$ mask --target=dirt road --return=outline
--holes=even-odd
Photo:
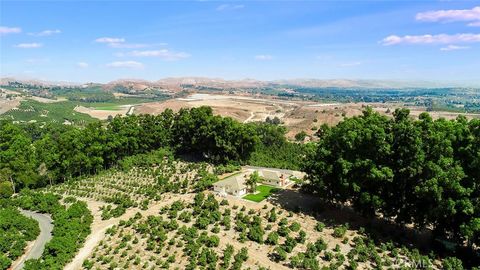
[[[190,194],[184,194],[186,195],[168,196],[162,201],[146,210],[141,210],[137,208],[129,208],[126,213],[120,217],[107,220],[101,220],[101,213],[98,209],[99,203],[95,201],[87,201],[88,206],[94,216],[94,221],[92,225],[92,233],[87,238],[85,243],[72,261],[64,267],[64,270],[74,270],[81,269],[84,260],[88,258],[100,241],[104,239],[107,229],[118,224],[120,220],[127,220],[132,217],[139,211],[143,216],[154,215],[158,214],[161,208],[166,205],[170,204],[179,199],[185,199],[193,196]]]

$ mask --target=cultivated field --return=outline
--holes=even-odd
[[[372,238],[361,226],[363,221],[353,215],[342,215],[343,211],[338,209],[330,210],[320,206],[318,199],[290,189],[275,193],[268,199],[258,203],[231,196],[219,197],[210,191],[197,193],[198,184],[212,168],[204,163],[191,163],[164,159],[160,164],[149,167],[135,167],[122,171],[112,169],[98,175],[51,187],[45,189],[67,198],[72,196],[86,201],[94,217],[91,234],[73,260],[64,269],[193,269],[202,266],[208,269],[320,269],[325,266],[331,269],[368,269],[382,266],[387,269],[397,269],[401,263],[407,265],[412,261],[424,260],[431,262],[434,270],[439,262],[422,255],[418,251],[378,238]]]
[[[50,187],[46,190],[65,196],[72,196],[94,201],[102,202],[102,209],[103,219],[108,219],[112,217],[117,217],[123,214],[127,208],[136,207],[147,209],[153,202],[161,200],[163,193],[176,193],[183,194],[192,191],[201,175],[209,170],[207,164],[203,163],[191,163],[179,162],[166,159],[160,164],[151,168],[134,168],[125,172],[124,171],[110,170],[91,177],[81,179]]]
[[[95,108],[95,107],[76,106],[74,109],[77,112],[89,115],[94,118],[105,120],[110,116],[115,117],[113,116],[120,115],[125,115],[131,110],[132,106],[128,105],[123,105],[119,106],[108,106]]]
[[[377,245],[361,230],[350,229],[347,224],[330,224],[319,221],[313,216],[287,211],[269,202],[255,203],[232,197],[223,198],[207,195],[196,195],[190,194],[166,196],[163,201],[157,203],[148,210],[130,211],[106,229],[103,237],[82,264],[85,269],[111,269],[115,268],[132,269],[191,269],[202,265],[210,269],[286,269],[297,268],[318,269],[322,267],[339,268],[357,267],[357,269],[370,269],[380,265],[393,270],[403,263],[407,265],[410,261],[428,258],[406,248],[398,246],[390,242]],[[242,248],[247,251],[247,256],[234,255],[241,253]],[[438,268],[433,263],[432,268]]]
[[[190,108],[204,106],[210,106],[217,115],[232,117],[241,122],[263,122],[268,118],[272,119],[277,118],[287,127],[287,137],[293,139],[297,133],[304,131],[309,135],[313,135],[322,124],[333,126],[345,118],[362,114],[366,105],[383,114],[390,115],[397,108],[409,107],[412,116],[416,117],[427,109],[422,107],[405,105],[401,103],[342,103],[334,102],[324,103],[281,99],[266,95],[254,94],[219,94],[195,93],[183,98],[168,99],[164,101],[151,102],[147,99],[120,93],[114,93],[115,100],[107,102],[94,102],[66,101],[65,98],[60,97],[55,100],[38,97],[30,97],[20,96],[7,99],[5,95],[20,94],[3,88],[0,97],[0,114],[2,119],[10,119],[15,121],[60,122],[71,124],[85,123],[95,119],[107,120],[110,116],[133,114],[159,114],[168,108],[176,112],[182,108]],[[457,117],[460,113],[435,111],[429,113],[435,119],[441,117],[451,119]],[[464,114],[469,118],[480,118],[480,114]]]
[[[346,117],[361,115],[366,106],[370,106],[375,110],[383,114],[390,115],[397,108],[406,107],[410,109],[412,115],[417,117],[420,113],[425,112],[425,108],[408,106],[397,103],[318,103],[302,101],[276,99],[269,96],[225,95],[193,94],[185,98],[178,98],[160,102],[144,103],[135,108],[135,114],[159,114],[168,108],[176,112],[182,108],[188,108],[204,106],[211,106],[215,114],[224,116],[228,116],[243,122],[265,121],[268,117],[271,119],[278,117],[288,129],[287,137],[292,138],[300,131],[305,131],[311,136],[323,123],[332,126],[337,124]],[[457,117],[460,113],[444,112],[429,112],[434,119],[443,117],[449,119]],[[480,118],[480,114],[465,114],[469,118]]]

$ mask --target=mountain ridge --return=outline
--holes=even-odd
[[[273,86],[283,86],[328,88],[389,89],[416,88],[480,88],[480,85],[469,84],[465,83],[453,83],[424,81],[390,80],[358,79],[324,79],[306,78],[273,80],[259,80],[250,78],[234,80],[210,77],[186,76],[184,77],[167,77],[156,80],[136,79],[121,78],[105,83],[88,82],[84,83],[59,81],[51,81],[35,79],[21,79],[13,77],[8,77],[0,78],[0,84],[4,85],[10,82],[19,82],[29,84],[45,86],[77,86],[93,84],[103,85],[107,88],[117,85],[136,88],[161,87],[169,87],[186,85],[199,86],[218,88],[255,88]]]

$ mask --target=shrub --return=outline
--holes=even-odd
[[[2,182],[0,182],[0,199],[3,198],[8,198],[12,196],[13,194],[13,187],[11,183],[12,182],[4,181]]]
[[[285,251],[289,253],[294,249],[297,244],[296,240],[293,238],[287,236],[283,245],[282,246]]]
[[[462,261],[455,257],[448,257],[442,261],[443,269],[448,270],[461,270],[465,269],[463,267]]]
[[[288,236],[288,235],[290,231],[288,227],[284,226],[280,226],[277,231],[279,235],[284,237]]]
[[[344,225],[341,225],[335,228],[333,234],[334,237],[339,238],[343,238],[345,235],[348,228],[348,224]]]
[[[305,243],[306,237],[307,235],[305,231],[301,230],[298,235],[296,239],[297,242],[302,244]]]
[[[248,259],[248,252],[247,248],[243,247],[234,257],[234,262],[232,268],[232,269],[236,270],[240,270],[243,263],[244,262]]]
[[[297,222],[293,222],[289,227],[291,231],[295,232],[299,231],[301,227],[299,223]]]
[[[320,238],[315,242],[315,246],[318,251],[326,250],[327,249],[327,245],[325,241],[321,238]]]
[[[318,232],[322,232],[325,227],[325,224],[322,222],[318,222],[315,227],[315,228]]]
[[[287,252],[281,247],[276,247],[275,250],[274,255],[273,253],[274,260],[278,262],[279,261],[285,261],[287,258]]]
[[[277,232],[273,232],[269,233],[266,240],[265,239],[265,243],[270,245],[274,245],[278,244],[279,236]]]

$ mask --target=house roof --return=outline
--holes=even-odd
[[[281,176],[279,172],[270,170],[262,170],[261,173],[264,179],[265,178],[271,180],[280,180],[280,176]]]
[[[234,176],[214,183],[215,186],[222,187],[228,187],[232,189],[239,190],[246,188],[244,176]]]

